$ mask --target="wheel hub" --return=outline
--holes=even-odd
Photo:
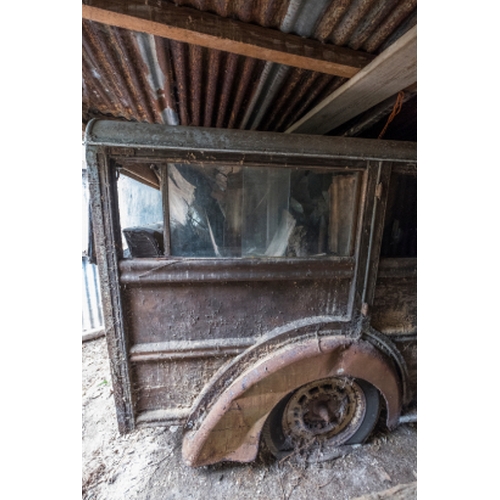
[[[343,442],[353,435],[362,423],[366,410],[366,401],[363,391],[357,383],[347,378],[330,378],[312,382],[302,387],[291,397],[285,409],[282,422],[284,435],[293,442],[309,442],[314,440],[321,443],[326,441],[330,444],[335,445]]]

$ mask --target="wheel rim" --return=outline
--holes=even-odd
[[[346,378],[330,378],[309,383],[297,390],[290,398],[283,412],[282,419],[282,428],[287,448],[314,444],[336,446],[345,442],[353,436],[362,424],[366,411],[366,400],[363,390],[354,380]]]

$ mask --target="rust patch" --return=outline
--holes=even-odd
[[[190,84],[190,100],[189,100],[191,108],[191,121],[190,125],[195,126],[201,125],[201,83],[204,77],[203,72],[202,60],[203,56],[203,51],[202,47],[194,45],[188,45],[189,51]]]
[[[358,25],[370,10],[375,1],[373,0],[365,0],[360,2],[353,2],[351,7],[334,30],[330,39],[335,45],[342,46],[346,45],[348,43],[349,39],[356,29]]]
[[[183,43],[172,40],[169,42],[173,58],[173,62],[177,94],[181,123],[181,125],[189,125],[189,120],[187,104],[188,100],[187,77],[186,72],[185,53],[186,47]]]
[[[315,37],[324,43],[331,35],[333,31],[347,10],[352,0],[338,0],[340,1],[332,2],[324,14],[315,31]]]
[[[215,105],[217,86],[219,78],[219,71],[221,56],[221,52],[217,50],[210,50],[209,54],[207,84],[206,95],[205,99],[204,120],[203,124],[206,128],[212,126],[213,121],[213,113]]]
[[[370,344],[362,341],[353,341],[345,337],[334,336],[321,338],[321,350],[323,354],[318,354],[317,339],[310,339],[281,348],[246,369],[221,395],[196,430],[186,433],[183,444],[183,456],[186,463],[192,466],[199,466],[211,464],[224,460],[246,462],[255,459],[258,451],[258,438],[265,420],[270,411],[286,394],[308,382],[334,376],[348,376],[363,379],[375,386],[385,398],[388,414],[387,422],[389,427],[396,426],[401,408],[401,390],[396,372],[391,362],[387,359]],[[192,421],[187,425],[196,426]]]
[[[415,9],[417,4],[416,0],[409,0],[401,3],[396,7],[377,30],[368,39],[362,48],[370,53],[374,53],[382,44],[394,31]]]

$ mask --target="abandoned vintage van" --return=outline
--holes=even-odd
[[[142,425],[183,425],[182,455],[187,465],[198,466],[225,461],[254,461],[262,444],[279,458],[299,450],[311,453],[366,441],[380,418],[393,429],[416,404],[416,143],[103,121],[91,121],[85,135],[94,239],[101,282],[106,332],[119,430],[124,433]]]

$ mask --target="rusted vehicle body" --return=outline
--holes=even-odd
[[[91,193],[93,227],[119,430],[125,434],[140,425],[184,426],[182,454],[187,464],[197,466],[224,461],[246,462],[255,459],[262,441],[277,457],[305,449],[317,453],[326,448],[364,442],[382,414],[389,429],[396,426],[407,409],[416,405],[416,144],[400,142],[96,121],[87,127],[85,142]],[[122,182],[138,185],[146,194],[122,188]],[[134,219],[134,207],[150,215]]]

